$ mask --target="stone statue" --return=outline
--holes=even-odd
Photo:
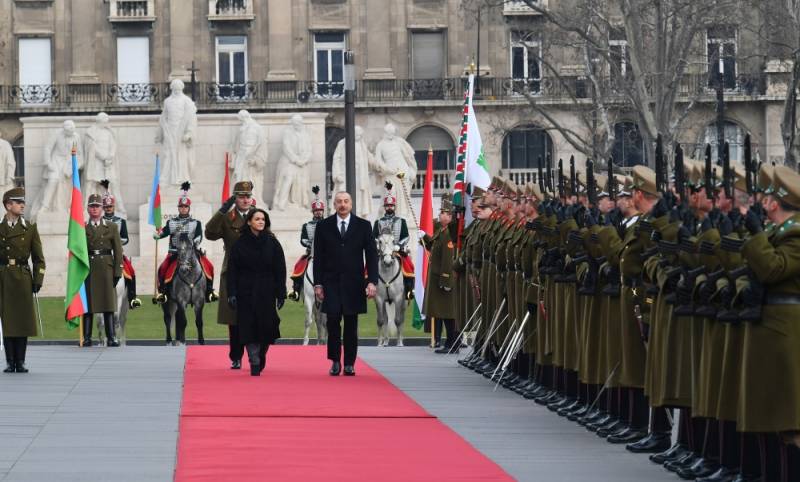
[[[105,190],[100,183],[104,179],[109,181],[109,193],[115,197],[117,213],[124,217],[126,213],[120,190],[120,183],[118,169],[115,161],[116,153],[116,138],[109,125],[109,117],[105,112],[97,114],[95,124],[90,127],[84,136],[85,169],[84,174],[86,184],[84,188],[84,197],[94,193],[102,195]]]
[[[233,144],[233,159],[230,167],[232,184],[243,181],[249,181],[253,183],[253,198],[258,206],[262,206],[263,182],[263,170],[267,162],[267,138],[263,128],[251,116],[247,110],[240,110],[237,115],[241,125],[235,136]]]
[[[46,143],[43,157],[46,164],[44,168],[44,176],[45,182],[40,201],[33,211],[34,215],[40,212],[57,211],[55,212],[66,211],[70,203],[72,174],[71,151],[74,145],[77,150],[77,157],[78,169],[82,169],[85,162],[81,140],[76,130],[73,120],[66,120],[60,130]]]
[[[0,190],[4,193],[14,187],[14,180],[16,167],[16,163],[12,147],[10,143],[4,139],[0,138]]]
[[[371,170],[383,176],[391,176],[395,174],[384,164],[376,160],[374,156],[369,150],[367,144],[363,138],[363,129],[359,126],[355,126],[355,142],[356,192],[354,197],[356,202],[357,215],[366,219],[372,214],[372,180],[370,174]],[[333,156],[332,169],[332,177],[334,184],[333,193],[346,191],[345,146],[345,138],[338,143]]]
[[[292,206],[304,209],[308,208],[309,201],[310,179],[308,169],[308,163],[311,157],[312,151],[311,139],[307,132],[301,115],[296,114],[291,117],[291,126],[284,131],[282,143],[282,154],[277,167],[275,190],[272,208],[274,210],[284,210],[288,202]]]
[[[377,143],[375,150],[375,157],[377,162],[383,164],[391,174],[384,176],[384,182],[389,181],[398,188],[396,214],[401,217],[409,217],[412,208],[408,205],[407,196],[398,190],[403,188],[410,197],[410,189],[416,178],[417,170],[417,165],[414,155],[414,150],[410,144],[396,135],[396,128],[393,124],[389,123],[384,126],[384,134],[382,140]],[[402,182],[395,176],[399,172],[405,172],[405,177]]]
[[[197,110],[193,101],[183,93],[184,83],[178,79],[174,79],[170,84],[171,95],[164,102],[162,113],[159,118],[159,124],[155,140],[156,144],[161,144],[161,186],[177,186],[186,181],[190,181],[195,160],[194,145],[194,136],[197,125]]]

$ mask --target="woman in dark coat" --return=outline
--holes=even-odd
[[[261,209],[250,210],[246,218],[246,225],[242,227],[242,235],[232,246],[228,265],[227,278],[228,302],[236,311],[241,343],[246,346],[251,369],[251,375],[258,376],[265,367],[267,348],[280,337],[279,325],[280,319],[277,312],[283,305],[286,298],[286,276],[285,259],[282,247],[270,230],[270,221],[266,212]]]

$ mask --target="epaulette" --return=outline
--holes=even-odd
[[[739,253],[744,243],[744,239],[729,236],[725,236],[721,238],[720,243],[721,248],[725,251]]]
[[[715,243],[705,240],[704,240],[700,242],[700,244],[698,250],[700,254],[709,255],[713,255],[714,253],[714,249]]]
[[[696,246],[694,242],[690,239],[685,239],[681,241],[680,246],[680,250],[689,253],[695,253],[696,251]]]

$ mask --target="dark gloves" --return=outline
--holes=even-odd
[[[744,221],[744,217],[738,209],[733,209],[728,215],[729,218],[732,224],[733,230],[737,230],[742,225]]]
[[[32,292],[35,294],[39,292],[42,286],[39,284],[34,283],[32,286]]]
[[[734,229],[734,224],[729,216],[724,216],[720,218],[718,225],[718,229],[721,236],[726,236],[732,233]]]
[[[660,198],[656,204],[655,204],[651,210],[650,215],[655,219],[662,217],[668,214],[669,210],[667,203],[664,198]]]
[[[278,298],[276,301],[276,306],[277,310],[281,310],[284,305],[285,301],[285,298]]]
[[[234,310],[238,309],[237,308],[237,297],[235,296],[228,296],[227,301],[230,307]]]
[[[605,225],[610,225],[615,226],[619,225],[622,219],[622,214],[620,208],[615,208],[605,215]]]
[[[713,224],[710,216],[706,216],[703,220],[700,227],[700,232],[703,233],[713,228]]]
[[[222,205],[218,211],[222,214],[226,214],[231,208],[234,205],[236,198],[235,196],[230,196]]]
[[[749,208],[744,223],[747,230],[753,235],[760,233],[763,229],[762,209],[760,205],[754,205]]]

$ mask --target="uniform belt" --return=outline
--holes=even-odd
[[[28,259],[12,259],[14,258],[10,259],[0,260],[0,266],[28,266]]]
[[[112,250],[108,249],[103,249],[99,250],[89,250],[89,254],[92,255],[96,256],[101,255],[99,256],[106,255],[111,255],[113,254]]]
[[[800,305],[800,295],[794,294],[768,293],[765,298],[764,305]]]

